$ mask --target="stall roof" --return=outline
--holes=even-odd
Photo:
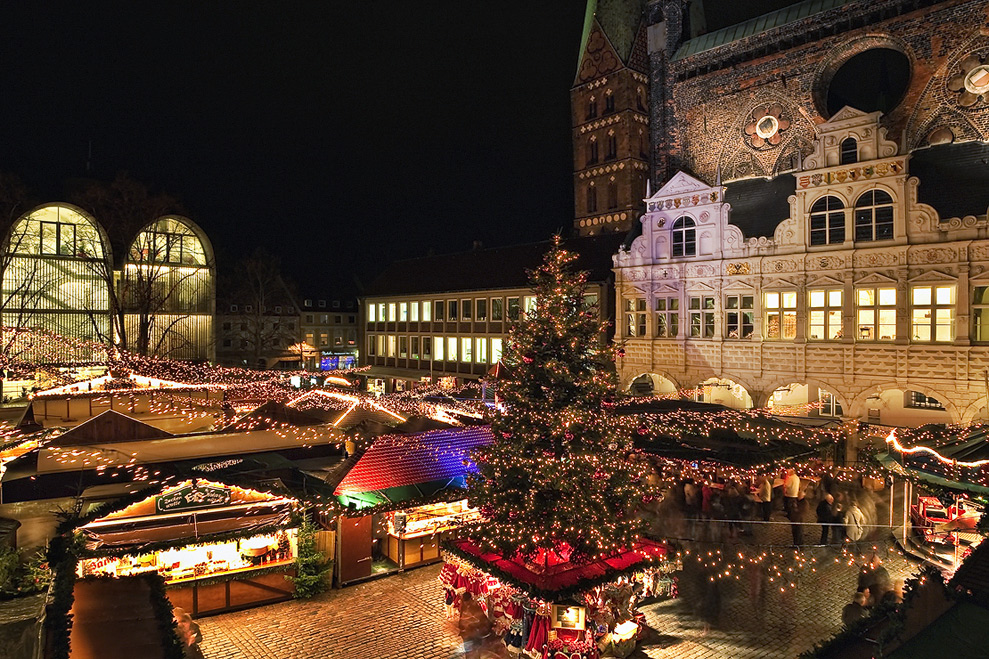
[[[52,441],[49,445],[62,447],[88,445],[98,442],[104,444],[128,442],[142,440],[160,439],[173,437],[173,434],[113,410],[107,410],[71,429],[60,435]]]
[[[666,545],[647,539],[642,539],[631,549],[606,557],[579,563],[563,562],[538,571],[520,559],[506,559],[500,554],[484,550],[469,538],[460,538],[443,545],[445,549],[478,568],[507,582],[532,596],[553,602],[584,592],[598,585],[612,581],[624,574],[666,557],[668,550]]]
[[[637,447],[648,453],[674,459],[711,461],[743,468],[750,468],[769,463],[814,453],[818,448],[796,440],[804,430],[804,423],[790,423],[779,417],[753,417],[750,422],[771,431],[777,430],[781,437],[762,441],[744,432],[716,427],[706,434],[690,434],[677,437],[664,434],[637,435],[635,442]],[[646,414],[673,414],[679,412],[687,412],[695,414],[714,414],[728,410],[724,406],[691,401],[654,399],[644,402],[631,404],[618,408],[616,414],[627,416]]]
[[[875,456],[885,467],[894,473],[911,474],[922,480],[944,487],[987,495],[989,488],[984,485],[986,476],[989,471],[989,426],[976,426],[963,435],[951,437],[949,429],[944,429],[944,433],[913,442],[908,439],[902,440],[910,446],[903,446],[894,432],[887,439],[888,452]],[[935,430],[931,425],[924,429]]]
[[[244,415],[229,425],[222,429],[226,432],[257,430],[266,430],[275,428],[294,427],[305,427],[324,424],[325,421],[305,411],[299,410],[276,401],[268,401]]]
[[[346,503],[353,503],[359,508],[385,503],[391,503],[417,496],[428,497],[450,487],[464,487],[466,474],[477,468],[470,459],[471,450],[492,443],[493,437],[489,425],[431,431],[408,435],[394,434],[377,437],[367,448],[348,459],[330,485],[334,487],[334,494]]]

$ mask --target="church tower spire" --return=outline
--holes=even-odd
[[[580,236],[629,230],[643,210],[643,200],[650,169],[649,94],[648,63],[645,17],[645,0],[588,0],[575,80],[571,92],[574,158],[575,230]]]

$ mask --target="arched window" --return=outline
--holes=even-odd
[[[840,164],[844,165],[858,162],[858,157],[857,140],[851,136],[841,142],[840,149]]]
[[[593,213],[597,211],[597,194],[596,187],[592,181],[588,186],[586,195],[587,209],[587,213]]]
[[[845,216],[843,203],[839,198],[832,196],[826,196],[817,200],[811,208],[810,221],[810,245],[842,244],[845,239]]]
[[[606,160],[611,160],[617,158],[617,138],[614,131],[610,131],[607,138],[607,149]]]
[[[870,190],[861,195],[856,201],[854,214],[855,220],[855,241],[873,241],[893,239],[893,200],[889,194],[881,190]]]
[[[608,209],[614,209],[618,207],[618,197],[617,184],[613,178],[608,184]]]
[[[595,95],[588,98],[588,103],[586,111],[586,119],[589,120],[593,119],[597,117],[597,107]]]
[[[590,165],[594,164],[598,162],[598,145],[596,137],[592,136],[588,141],[587,160],[587,164]]]
[[[693,220],[687,217],[680,217],[672,224],[672,255],[675,257],[692,256],[696,256],[696,235],[695,224]]]
[[[614,95],[610,89],[605,92],[605,105],[604,114],[609,114],[615,112],[615,102]]]

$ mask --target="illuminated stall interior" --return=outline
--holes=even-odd
[[[463,523],[477,518],[477,513],[466,505],[465,476],[476,467],[469,460],[472,449],[492,442],[491,430],[486,426],[443,429],[411,434],[393,434],[380,436],[345,462],[330,484],[338,500],[350,510],[338,519],[337,579],[342,584],[357,581],[375,574],[434,562],[440,560],[440,544],[446,533]]]
[[[890,488],[894,505],[891,509],[889,523],[902,546],[912,553],[945,570],[955,571],[973,547],[981,543],[983,535],[976,530],[986,502],[989,498],[989,446],[986,441],[986,429],[978,426],[954,438],[931,435],[916,441],[898,438],[894,430],[886,439],[887,451],[876,457],[893,476]]]
[[[83,525],[77,531],[85,542],[88,557],[80,561],[77,572],[80,578],[100,576],[126,576],[155,571],[165,579],[171,601],[197,616],[290,598],[292,592],[291,583],[283,577],[292,567],[296,557],[298,524],[295,514],[297,503],[294,499],[204,480],[188,480]]]

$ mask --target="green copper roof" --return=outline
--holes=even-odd
[[[815,14],[848,4],[856,0],[805,0],[805,1],[710,33],[693,38],[682,44],[675,55],[674,60],[680,59],[782,26],[806,18]]]
[[[595,17],[622,61],[627,63],[642,17],[644,0],[587,0],[583,30],[577,64],[579,69]]]

